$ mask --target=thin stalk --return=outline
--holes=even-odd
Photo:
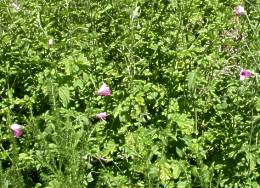
[[[194,105],[193,103],[194,109],[194,115],[195,119],[194,126],[194,131],[196,134],[197,136],[198,132],[198,118],[196,104],[196,99],[195,101],[196,93],[196,87],[194,90],[194,96],[193,94],[194,101]]]
[[[251,108],[251,125],[250,129],[249,142],[249,152],[250,156],[249,161],[249,176],[252,172],[252,169],[250,168],[252,163],[251,157],[252,145],[252,139],[254,131],[255,126],[254,117],[254,110],[255,109]],[[252,96],[255,96],[257,94],[255,89],[254,88],[253,86],[252,89]],[[257,89],[257,79],[255,79],[255,83],[254,86],[255,84]],[[256,76],[257,78],[257,75]]]
[[[248,23],[253,31],[254,35],[257,36],[256,30],[253,26],[247,14],[246,15],[246,16]]]
[[[7,156],[12,163],[13,163],[13,161],[9,154],[8,153],[4,148],[1,143],[0,145],[1,149],[5,152],[3,153],[6,153]]]

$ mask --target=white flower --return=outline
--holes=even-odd
[[[137,6],[134,10],[131,16],[131,19],[132,21],[139,16],[140,13],[139,8],[140,10],[140,6]]]
[[[51,46],[54,44],[54,41],[52,37],[50,40],[49,38],[48,45]]]
[[[11,5],[16,11],[19,11],[20,10],[20,6],[17,4],[13,2]]]

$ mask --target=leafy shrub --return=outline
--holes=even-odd
[[[132,1],[45,1],[39,0],[33,1],[0,1],[0,33],[1,37],[0,58],[2,63],[0,67],[0,112],[1,122],[0,181],[2,187],[170,187],[259,187],[260,182],[259,137],[260,102],[259,91],[259,63],[260,55],[259,22],[260,4],[257,0],[249,2],[196,0],[192,1],[161,0],[157,1],[140,0]],[[23,136],[14,137],[9,126],[15,123],[23,126]],[[98,91],[105,82],[111,91],[111,96],[99,96]],[[243,5],[246,11],[236,15],[234,10],[237,5]],[[242,69],[251,73],[241,80]],[[106,112],[107,117],[101,119],[97,114]]]

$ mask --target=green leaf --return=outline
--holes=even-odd
[[[58,91],[60,100],[61,100],[62,105],[66,108],[68,105],[70,98],[70,92],[68,87],[62,86],[64,87],[60,87]]]
[[[255,104],[256,110],[256,111],[260,112],[260,98],[257,98],[257,100]]]
[[[197,76],[198,78],[197,71],[195,70],[193,71],[187,74],[189,75],[187,75],[188,87],[190,89],[194,89],[196,86]]]
[[[171,168],[170,164],[169,164],[166,162],[165,162],[161,164],[160,167],[160,179],[164,182],[171,179],[172,174],[171,172]]]
[[[184,156],[184,152],[176,146],[176,152],[178,156],[182,158]]]
[[[178,164],[176,162],[174,165],[173,163],[172,169],[173,173],[172,174],[174,179],[178,179],[181,173],[181,170]]]
[[[91,173],[88,173],[87,178],[87,182],[91,182],[94,181],[94,180]]]
[[[177,123],[179,127],[182,132],[182,133],[190,135],[188,134],[191,134],[193,131],[193,120],[188,118],[185,114],[181,114],[175,113],[172,118],[173,118],[173,120]]]
[[[187,182],[185,182],[181,181],[183,182],[178,182],[177,187],[178,188],[185,188],[190,187],[190,185],[189,187]]]
[[[20,153],[19,156],[19,160],[24,160],[24,161],[28,160],[32,160],[32,157],[25,153]]]
[[[73,81],[75,82],[73,83],[74,87],[80,87],[78,88],[83,89],[84,85],[85,84],[81,81],[83,80],[78,79]]]

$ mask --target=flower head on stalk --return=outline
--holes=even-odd
[[[104,83],[103,84],[98,91],[98,95],[101,96],[110,96],[111,94],[109,87]]]
[[[242,81],[246,79],[247,78],[251,77],[252,76],[252,72],[248,70],[244,69],[243,68],[240,72],[240,80]]]
[[[53,38],[50,38],[48,41],[48,45],[51,46],[55,43],[54,42]]]
[[[243,6],[242,5],[238,5],[235,9],[235,14],[238,16],[240,16],[246,13],[246,12]]]
[[[13,2],[11,5],[16,11],[20,11],[20,6],[16,3]]]
[[[100,112],[102,113],[98,113],[96,116],[97,119],[102,120],[106,120],[106,119],[108,116],[107,112]]]
[[[17,137],[18,138],[22,136],[23,132],[22,128],[23,129],[24,128],[20,125],[15,123],[16,124],[12,124],[10,127],[13,133],[14,137]]]

